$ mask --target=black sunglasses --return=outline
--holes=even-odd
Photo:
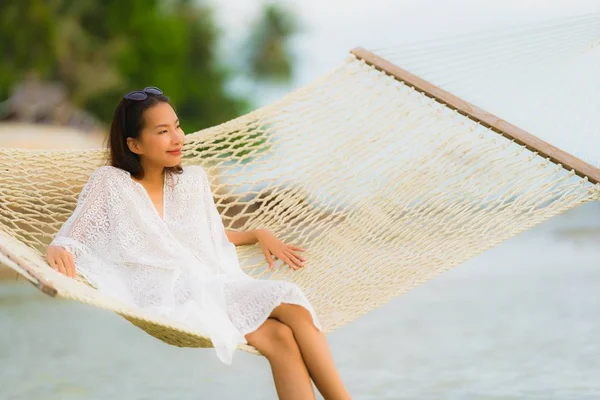
[[[126,94],[123,98],[125,99],[138,101],[142,101],[147,99],[148,98],[148,94],[161,95],[164,93],[158,88],[156,87],[151,86],[153,87],[147,87],[142,90],[140,90],[132,91]]]

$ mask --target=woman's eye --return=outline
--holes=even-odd
[[[169,132],[166,130],[161,130],[163,131],[158,132],[162,134],[163,133]]]
[[[179,125],[178,124],[176,128],[178,129],[181,129],[181,126]]]

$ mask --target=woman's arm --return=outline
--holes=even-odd
[[[305,251],[305,249],[300,247],[284,243],[267,229],[252,230],[239,232],[224,230],[230,242],[237,246],[242,245],[259,243],[270,269],[274,268],[273,256],[285,262],[291,268],[295,270],[304,266],[304,262],[306,258],[296,253],[298,251]]]
[[[230,242],[237,246],[245,245],[249,245],[257,243],[260,232],[264,231],[262,228],[257,230],[252,230],[237,232],[239,231],[235,231],[225,230],[226,234]]]
[[[201,167],[199,167],[202,183],[204,187],[205,204],[209,207],[211,219],[214,222],[210,225],[215,225],[213,232],[213,237],[216,245],[219,249],[224,245],[226,245],[225,240],[234,246],[249,245],[258,243],[265,256],[270,269],[274,269],[274,264],[273,257],[282,260],[294,270],[303,267],[306,259],[295,252],[300,251],[305,251],[305,249],[298,246],[287,244],[283,242],[267,229],[260,229],[244,231],[236,231],[226,230],[213,198],[210,183],[205,170]]]
[[[75,278],[76,274],[76,265],[81,258],[95,250],[103,249],[103,246],[107,245],[110,239],[108,211],[111,207],[109,203],[109,199],[107,187],[109,179],[108,175],[110,171],[109,167],[105,166],[96,169],[91,175],[79,194],[75,210],[54,236],[46,251],[47,262],[51,267],[70,277]]]

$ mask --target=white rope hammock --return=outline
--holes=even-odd
[[[269,273],[257,245],[237,247],[241,265],[250,275],[263,279],[282,279],[299,283],[316,310],[326,332],[330,332],[416,286],[519,233],[583,203],[600,199],[600,169],[579,159],[413,75],[377,55],[359,48],[337,69],[271,105],[218,126],[188,135],[182,164],[201,164],[211,176],[214,196],[227,229],[240,230],[268,228],[283,240],[307,248],[305,269],[293,272],[283,267]],[[104,150],[38,151],[0,148],[0,263],[11,268],[50,296],[72,299],[114,311],[157,338],[177,346],[207,347],[212,345],[204,334],[128,307],[81,282],[65,277],[47,266],[44,255],[47,244],[74,209],[79,192],[93,170],[106,162]],[[466,59],[436,70],[439,76],[455,68],[458,83],[476,82],[474,93],[486,97],[483,71],[479,77],[465,72]],[[539,118],[543,111],[536,106],[519,109]],[[538,39],[530,44],[546,51],[545,41]],[[444,57],[440,53],[422,52],[423,58]],[[599,58],[582,58],[595,65]],[[590,108],[583,113],[591,118]]]
[[[526,26],[518,26],[425,41],[407,43],[373,49],[374,53],[463,99],[501,117],[593,165],[600,167],[600,101],[597,95],[600,91],[600,33],[600,12],[555,20],[540,22]]]

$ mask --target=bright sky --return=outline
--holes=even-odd
[[[319,0],[281,1],[294,9],[304,24],[304,31],[295,39],[294,46],[298,59],[298,68],[293,87],[305,84],[340,64],[352,48],[359,46],[369,49],[391,45],[400,42],[417,40],[494,27],[507,26],[527,22],[600,11],[600,0]],[[235,43],[241,37],[245,36],[250,22],[259,10],[263,1],[247,0],[208,0],[216,4],[217,15],[229,39]]]

